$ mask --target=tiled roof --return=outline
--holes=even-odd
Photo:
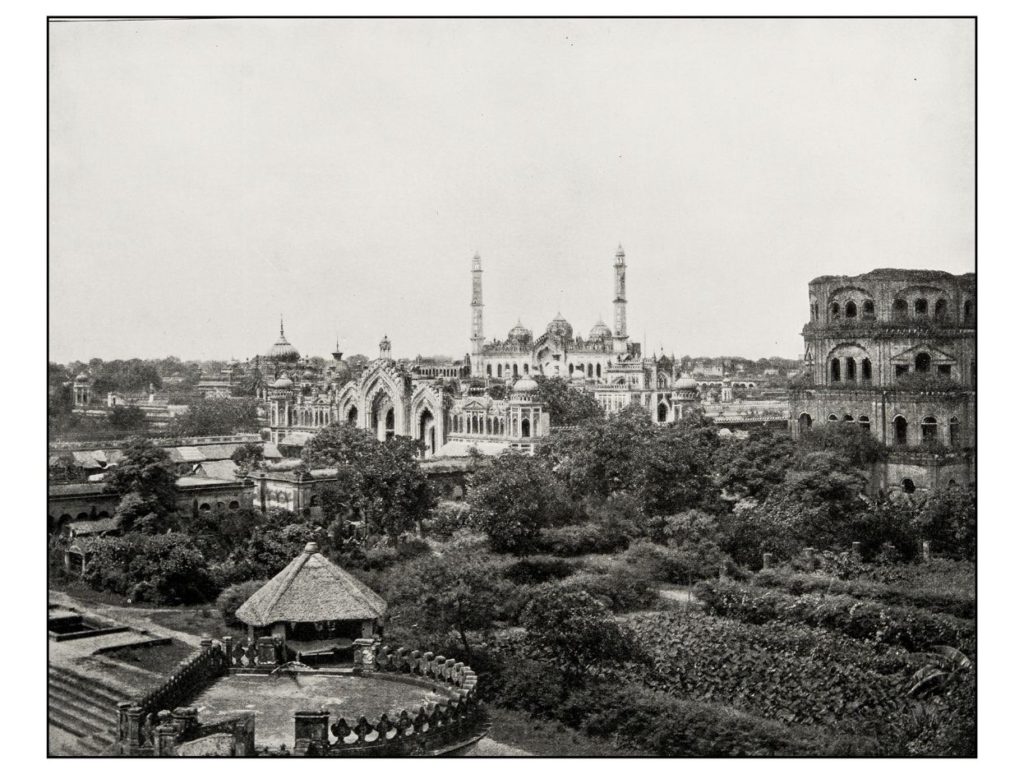
[[[184,476],[176,480],[176,486],[180,489],[185,489],[209,486],[214,485],[231,485],[235,486],[240,483],[237,479],[231,480],[198,476]]]
[[[263,443],[263,454],[265,459],[281,459],[283,456],[275,444],[267,442]]]
[[[230,480],[234,478],[238,470],[238,466],[228,458],[227,460],[211,460],[201,463],[197,468],[202,472],[198,474],[212,479],[219,479]]]
[[[317,552],[315,543],[310,543],[302,553],[244,603],[235,614],[238,619],[251,626],[265,626],[278,622],[303,622],[365,620],[380,618],[386,610],[386,602],[371,589]]]
[[[91,495],[105,492],[107,488],[106,483],[80,483],[78,484],[69,484],[53,485],[48,487],[48,497]]]

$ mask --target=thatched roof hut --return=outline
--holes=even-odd
[[[386,602],[366,585],[327,559],[318,552],[316,543],[309,542],[301,554],[240,606],[236,613],[238,619],[253,627],[265,627],[280,623],[293,624],[356,621],[376,621],[386,612]]]

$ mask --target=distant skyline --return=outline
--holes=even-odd
[[[461,357],[469,348],[470,257],[478,250],[484,261],[484,333],[502,339],[519,318],[536,336],[559,311],[584,336],[599,318],[611,322],[612,262],[620,241],[626,251],[629,331],[650,353],[801,357],[809,280],[822,274],[857,274],[881,267],[941,269],[956,274],[974,271],[974,26],[971,20],[250,20],[51,23],[50,28],[50,360],[59,361],[126,358],[241,359],[265,352],[276,339],[282,313],[288,339],[305,355],[328,357],[338,336],[344,353],[374,356],[385,332],[397,358],[439,354]]]

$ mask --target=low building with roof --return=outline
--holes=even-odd
[[[338,656],[342,651],[350,651],[357,639],[370,639],[381,632],[381,620],[387,608],[386,602],[369,587],[319,553],[317,543],[309,542],[299,556],[255,593],[237,610],[236,617],[248,626],[250,641],[262,636],[273,636],[280,639],[287,652],[299,659],[306,657]]]

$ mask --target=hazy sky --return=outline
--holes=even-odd
[[[611,324],[612,262],[619,241],[626,250],[629,332],[652,352],[800,356],[809,280],[821,274],[854,274],[880,267],[935,268],[963,274],[974,267],[974,22],[951,20],[433,20],[229,20],[50,24],[50,359],[59,360],[126,357],[241,358],[264,352],[277,337],[278,315],[284,313],[287,337],[306,355],[327,355],[339,335],[344,352],[372,354],[386,331],[396,357],[469,351],[470,257],[479,249],[484,265],[485,334],[503,338],[519,318],[538,335],[559,310],[584,336],[599,316]]]

